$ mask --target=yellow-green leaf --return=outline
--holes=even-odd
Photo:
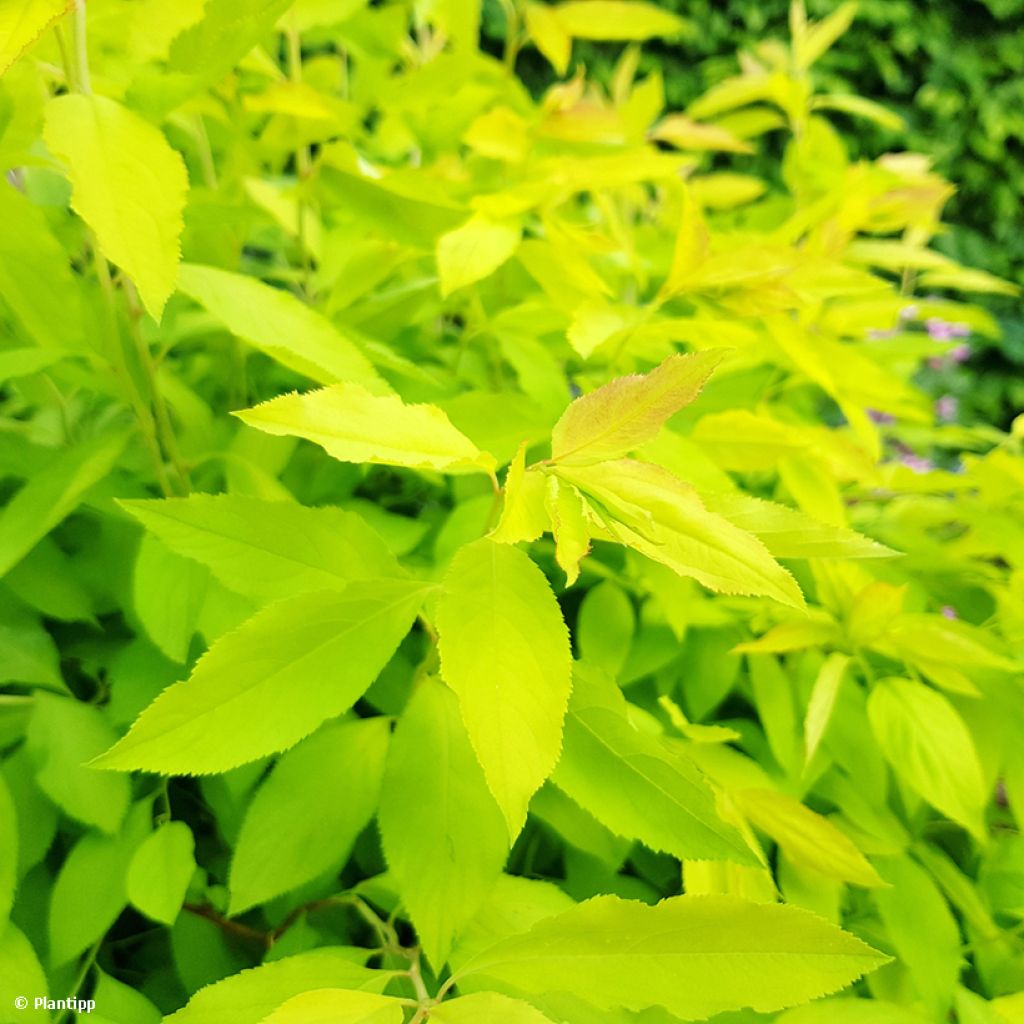
[[[364,992],[346,989],[320,989],[305,992],[292,997],[263,1019],[261,1024],[401,1024],[404,1018],[403,1005],[399,1000],[370,992]]]
[[[566,585],[571,586],[579,576],[579,562],[590,549],[590,533],[586,515],[586,508],[584,500],[576,488],[554,476],[549,476],[547,482],[546,507],[556,545],[556,560],[566,574]]]
[[[188,181],[184,162],[158,129],[112,99],[97,96],[65,95],[52,100],[46,108],[45,141],[52,152],[67,163],[73,188],[72,206],[97,236],[104,255],[124,270],[134,281],[149,313],[159,321],[165,304],[174,289],[180,257],[180,239]]]
[[[869,695],[867,708],[872,730],[882,752],[900,778],[918,795],[980,838],[985,834],[983,816],[986,794],[982,770],[970,732],[953,706],[945,697],[921,683],[909,679],[889,678],[878,683]]]
[[[479,992],[441,1003],[431,1011],[430,1018],[436,1024],[552,1024],[552,1020],[528,1003],[494,992]]]
[[[552,457],[562,465],[583,466],[621,457],[655,437],[667,419],[697,398],[708,378],[721,361],[724,353],[712,350],[684,355],[675,353],[647,374],[621,377],[575,400],[554,426],[552,436]]]
[[[345,462],[389,464],[454,473],[493,470],[494,459],[453,426],[443,410],[428,404],[405,405],[397,396],[377,396],[356,383],[340,383],[313,392],[288,394],[235,414],[248,424],[269,434],[301,437],[318,444],[335,458]]]
[[[546,491],[545,478],[538,470],[527,471],[525,467],[525,444],[519,450],[510,464],[503,490],[504,500],[502,513],[497,525],[490,535],[496,542],[513,544],[523,541],[533,541],[540,537],[548,527],[548,519],[545,505]]]
[[[459,227],[443,235],[438,239],[436,253],[442,296],[446,297],[458,289],[488,277],[512,256],[519,244],[521,233],[519,225],[491,220],[478,214]]]
[[[841,4],[825,18],[808,26],[794,46],[798,67],[806,69],[813,64],[847,31],[856,15],[858,6],[856,0],[848,0]]]
[[[804,722],[805,763],[809,763],[816,752],[828,726],[845,673],[850,660],[848,656],[834,651],[826,659],[818,673],[809,699]]]
[[[560,76],[565,74],[570,60],[572,41],[566,27],[559,18],[556,10],[545,3],[528,3],[526,7],[526,20],[527,30],[530,38]]]
[[[4,74],[26,49],[42,35],[49,27],[74,6],[74,0],[9,0],[0,6],[0,75]]]
[[[554,7],[560,22],[571,36],[582,39],[609,41],[644,40],[652,38],[678,36],[690,30],[690,25],[687,21],[655,4],[636,0],[569,0]]]
[[[436,612],[442,675],[458,696],[467,730],[490,787],[503,811],[511,836],[517,836],[523,824],[529,799],[551,772],[558,757],[571,682],[571,656],[568,634],[559,606],[542,572],[522,551],[485,539],[463,548],[451,563]]]
[[[750,823],[776,841],[793,863],[812,869],[828,877],[868,887],[878,887],[884,884],[874,868],[850,839],[827,819],[785,794],[764,789],[734,791],[729,795]]]

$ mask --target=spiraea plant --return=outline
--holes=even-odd
[[[462,1024],[663,1024],[690,1020],[1011,1024],[1024,1013],[1024,699],[1024,434],[964,423],[928,382],[994,322],[962,295],[1013,289],[930,249],[951,187],[911,153],[851,162],[841,141],[845,118],[888,116],[861,98],[816,93],[813,62],[841,39],[852,9],[811,24],[795,4],[790,47],[769,46],[686,111],[665,110],[659,75],[637,78],[639,47],[655,36],[685,47],[686,22],[647,2],[507,3],[507,53],[481,53],[475,0],[367,4],[358,0],[32,0],[0,4],[0,502],[0,1021],[48,1020],[45,999],[89,998],[110,1024]],[[623,42],[611,86],[597,87],[571,59],[579,37]],[[545,96],[531,97],[513,69],[536,46],[563,77]],[[744,156],[762,147],[782,154],[771,181],[745,172]]]

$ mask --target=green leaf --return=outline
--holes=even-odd
[[[749,594],[769,596],[782,603],[802,609],[804,601],[794,579],[775,561],[760,540],[705,507],[694,489],[658,466],[631,460],[621,460],[588,467],[559,467],[557,473],[577,486],[588,498],[598,503],[607,512],[603,535],[628,546],[684,576],[691,576],[707,587],[727,594]]]
[[[833,110],[869,120],[892,132],[906,132],[907,124],[903,117],[881,104],[864,97],[852,94],[839,94],[834,93],[815,96],[811,101],[811,108],[815,110]]]
[[[590,533],[584,500],[576,488],[554,476],[548,476],[547,481],[546,507],[556,545],[556,560],[566,575],[566,587],[571,586],[579,578],[579,563],[590,550]]]
[[[388,719],[382,717],[327,725],[282,756],[249,805],[236,845],[229,878],[231,915],[237,914],[300,886],[345,863],[358,836],[369,823],[378,804],[389,736]]]
[[[553,778],[556,785],[615,834],[644,842],[648,847],[685,859],[724,859],[747,865],[758,865],[758,860],[736,829],[718,817],[712,792],[699,769],[682,752],[681,746],[635,728],[628,718],[629,706],[617,687],[588,672],[577,672],[566,722],[562,754]]]
[[[18,0],[17,3],[4,4],[0,9],[0,75],[4,74],[26,49],[30,47],[47,29],[74,6],[73,0]]]
[[[793,798],[772,790],[761,789],[731,791],[730,797],[750,823],[776,841],[790,860],[798,866],[809,868],[826,877],[873,888],[885,885],[877,872],[850,838],[825,817],[814,812]]]
[[[0,931],[6,926],[9,914],[14,898],[19,860],[19,846],[18,819],[15,804],[4,777],[0,774],[0,836],[4,837],[0,849]]]
[[[117,832],[128,808],[130,796],[130,781],[124,777],[112,776],[88,766],[87,762],[98,755],[112,743],[116,735],[96,708],[73,699],[39,692],[36,698],[26,737],[28,753],[36,769],[37,783],[44,793],[68,815],[81,823],[94,826],[110,834]]]
[[[8,1016],[9,1020],[26,1024],[48,1024],[51,1018],[48,1009],[34,1005],[37,997],[47,998],[48,992],[47,977],[32,945],[22,932],[12,922],[0,927],[0,1004],[8,1015],[17,996],[26,996],[28,992],[34,997],[24,1010],[18,1010],[16,1016]]]
[[[621,670],[625,663],[636,631],[636,617],[630,597],[621,587],[610,581],[604,581],[588,590],[580,606],[575,631],[575,638],[580,660],[614,676]]]
[[[357,514],[332,507],[311,508],[288,501],[273,501],[239,495],[193,495],[188,498],[121,502],[122,506],[173,551],[207,566],[216,578],[231,589],[264,602],[317,590],[342,589],[351,581],[403,576],[403,572],[379,535]]]
[[[15,350],[2,353],[8,367],[16,352],[23,352],[22,359],[28,358],[28,352],[35,351],[36,358],[54,361],[59,354],[57,348],[78,349],[83,345],[83,322],[81,296],[66,253],[49,228],[43,211],[14,188],[6,186],[0,188],[0,220],[6,227],[0,235],[0,294],[29,334],[44,350]],[[12,370],[0,371],[0,380]]]
[[[482,905],[500,874],[508,852],[509,841],[504,818],[487,784],[462,722],[457,697],[442,683],[426,680],[417,687],[397,726],[387,765],[379,815],[385,857],[421,944],[435,969],[444,965],[456,936]]]
[[[441,1003],[431,1011],[431,1019],[439,1024],[520,1024],[553,1024],[550,1019],[530,1004],[495,992],[479,992]]]
[[[926,1024],[927,1019],[911,1009],[881,999],[833,998],[819,1001],[788,1011],[777,1018],[777,1024]]]
[[[571,656],[567,628],[548,582],[533,562],[517,549],[484,539],[465,547],[453,558],[436,611],[442,676],[458,696],[469,736],[488,782],[505,817],[511,837],[517,835],[524,823],[528,801],[554,768],[561,744],[562,726],[571,686]]]
[[[158,828],[143,841],[135,852],[128,869],[126,880],[127,899],[139,910],[150,918],[169,925],[173,924],[181,909],[189,883],[195,870],[194,842],[191,830],[184,822],[171,821]]]
[[[206,595],[209,575],[205,567],[175,553],[154,536],[145,535],[140,545],[133,572],[133,603],[135,611],[149,637],[168,658],[182,665],[187,661],[192,638],[195,632]]]
[[[0,606],[0,682],[11,682],[44,686],[60,691],[66,689],[60,670],[59,653],[51,635],[33,614],[12,604],[9,608]]]
[[[325,720],[346,711],[372,683],[408,630],[427,592],[423,584],[380,580],[373,583],[352,583],[343,593],[317,592],[288,598],[271,605],[222,638],[201,658],[188,680],[170,686],[141,715],[127,735],[92,764],[106,769],[151,771],[168,775],[218,773],[292,746]]]
[[[110,836],[90,831],[80,838],[67,856],[54,883],[49,909],[49,949],[51,965],[56,966],[66,964],[102,937],[120,914],[127,900],[125,877],[135,851],[149,831],[149,801],[143,801],[133,806],[119,834]]]
[[[105,256],[124,270],[134,280],[146,309],[159,322],[165,304],[174,289],[180,258],[180,239],[188,181],[184,161],[156,128],[114,100],[105,97],[68,94],[51,100],[46,109],[45,139],[50,151],[67,163],[73,188],[72,206],[95,233]]]
[[[293,997],[264,1018],[262,1024],[401,1024],[404,1018],[403,1004],[395,999],[372,993],[338,989],[322,989],[302,993]]]
[[[512,544],[538,539],[548,527],[549,521],[545,505],[546,485],[544,476],[538,472],[525,470],[525,445],[522,445],[510,463],[503,489],[503,510],[497,525],[490,535],[496,542]]]
[[[456,290],[484,279],[494,272],[512,256],[520,242],[521,230],[517,224],[492,221],[478,214],[464,224],[440,237],[435,248],[442,296],[446,297]]]
[[[941,694],[914,680],[891,678],[877,684],[868,698],[867,711],[876,741],[897,775],[917,794],[979,838],[985,835],[983,815],[986,795],[981,766],[969,731],[952,704]]]
[[[585,466],[621,457],[655,437],[667,419],[696,399],[711,374],[721,361],[725,353],[713,351],[671,356],[649,373],[618,378],[573,401],[552,430],[552,458],[560,464],[570,466]]]
[[[786,506],[737,493],[733,494],[701,495],[706,508],[723,516],[736,526],[759,537],[771,553],[778,558],[878,558],[896,556],[896,552],[847,528],[819,522],[799,511]]]
[[[325,947],[267,963],[231,976],[208,986],[196,993],[185,1007],[165,1018],[165,1024],[261,1024],[272,1011],[296,995],[312,990],[336,987],[367,992],[380,992],[393,976],[393,972],[371,970],[352,962],[350,952],[340,948]]]
[[[379,375],[362,351],[327,319],[289,292],[270,286],[255,278],[207,266],[186,263],[179,269],[178,288],[208,310],[229,331],[288,367],[322,384],[351,380],[377,395],[390,394],[391,388]]]
[[[825,18],[809,26],[795,45],[796,60],[799,67],[805,69],[812,65],[848,30],[856,15],[858,7],[856,0],[848,0],[842,3]]]
[[[805,764],[809,764],[827,730],[843,679],[850,661],[849,656],[836,652],[829,654],[818,673],[809,699],[804,722]]]
[[[541,922],[523,934],[506,939],[478,954],[458,972],[460,977],[480,976],[527,995],[561,991],[576,994],[599,1010],[642,1010],[657,1005],[686,1020],[705,1019],[717,1013],[749,1007],[760,1012],[770,1012],[834,992],[884,963],[886,958],[861,941],[808,912],[791,906],[754,903],[728,896],[673,897],[653,906],[603,895]]]
[[[652,38],[678,36],[691,31],[690,23],[655,4],[636,0],[569,0],[555,6],[554,11],[559,21],[570,35],[577,38],[604,41],[643,40]]]
[[[454,427],[441,409],[427,404],[406,405],[395,396],[375,396],[355,383],[341,383],[309,393],[285,395],[235,414],[249,425],[274,435],[302,437],[319,445],[335,458],[345,462],[388,464],[456,473],[493,470],[494,460]]]
[[[17,492],[0,513],[0,577],[18,562],[54,527],[76,508],[85,492],[105,476],[115,465],[127,442],[126,434],[113,432],[62,450],[46,467],[36,474]]]

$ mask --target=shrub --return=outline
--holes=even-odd
[[[711,90],[684,114],[665,110],[659,76],[637,77],[638,50],[625,48],[608,91],[576,76],[534,101],[505,66],[479,52],[473,4],[372,6],[287,0],[80,4],[74,16],[40,0],[4,29],[5,91],[18,99],[2,136],[2,406],[0,896],[0,1004],[20,1022],[93,1002],[104,1019],[265,1022],[622,1022],[785,1020],[1011,1020],[1021,1007],[1022,756],[1022,433],[958,422],[952,402],[926,388],[994,325],[985,311],[942,293],[1013,290],[928,248],[951,188],[910,153],[851,162],[830,117],[886,114],[864,99],[812,93],[806,69],[837,35],[835,19],[808,25],[795,7],[793,47]],[[680,27],[655,5],[571,2],[527,11],[530,37],[558,64],[574,34],[642,40]],[[713,153],[751,150],[778,123],[792,134],[771,180],[715,169]]]

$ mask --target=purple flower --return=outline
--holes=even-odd
[[[959,408],[959,403],[957,397],[947,394],[940,397],[935,403],[935,411],[938,421],[948,423],[956,419]]]
[[[887,425],[895,422],[895,417],[888,413],[874,409],[867,409],[867,417],[874,423],[880,425]]]
[[[964,338],[970,335],[970,328],[967,324],[956,322],[949,322],[937,317],[930,317],[925,322],[926,330],[932,339],[940,341],[948,341],[957,338]]]
[[[958,345],[948,353],[948,358],[956,363],[963,363],[970,359],[971,353],[971,348],[967,343]]]
[[[900,456],[899,462],[916,473],[923,474],[931,471],[934,467],[933,463],[929,460],[925,458],[911,453],[907,453]]]
[[[940,614],[945,618],[949,620],[956,620],[958,616],[956,609],[949,605],[944,605],[940,610]]]

